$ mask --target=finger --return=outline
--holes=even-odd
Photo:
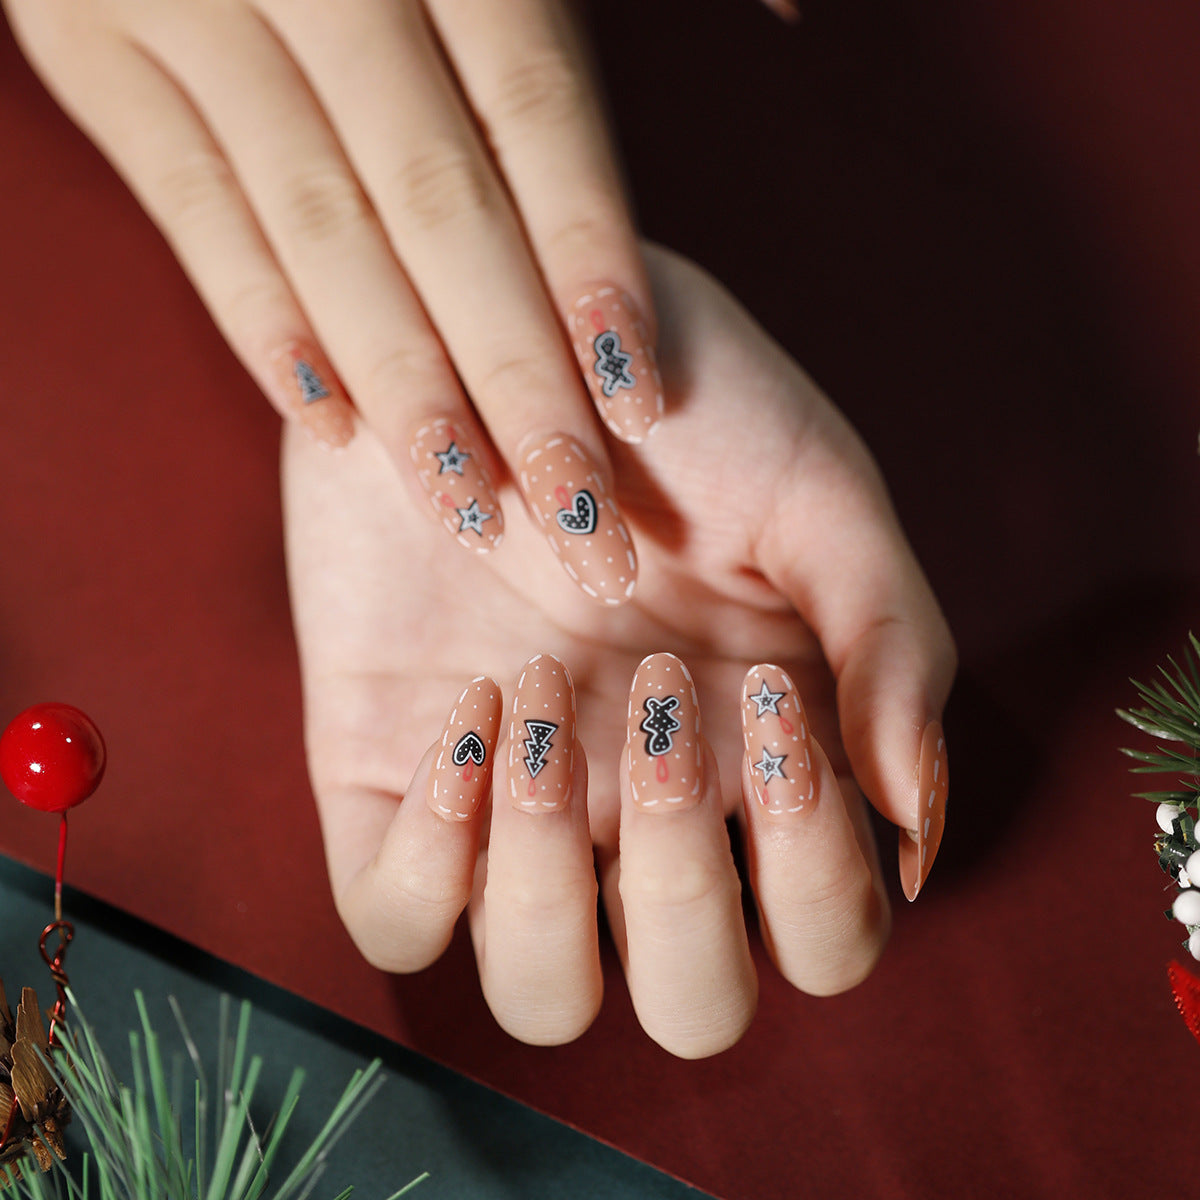
[[[432,512],[464,547],[483,552],[494,548],[502,538],[503,520],[494,484],[494,455],[426,315],[303,76],[270,30],[252,13],[232,7],[202,20],[195,13],[153,30],[151,48],[180,79],[221,144],[233,174],[292,290],[298,296],[366,421],[371,425],[410,484],[420,506]],[[454,465],[436,456],[448,452]]]
[[[360,951],[373,964],[387,971],[408,972],[423,969],[442,954],[471,895],[480,831],[480,811],[489,791],[502,710],[502,696],[494,680],[480,676],[461,692],[446,721],[441,740],[424,756],[402,801],[353,780],[341,781],[327,777],[321,761],[314,761],[312,775],[324,835],[331,880],[339,912]]]
[[[262,6],[322,104],[359,179],[493,441],[519,483],[533,517],[570,574],[589,596],[606,605],[628,600],[637,574],[631,539],[612,494],[611,472],[602,436],[516,212],[417,4],[357,4],[332,14],[332,10],[263,0]],[[590,499],[577,502],[595,512],[595,522],[577,520],[564,538],[559,516],[576,516],[576,492],[560,479],[527,469],[532,461],[560,464],[569,446]],[[625,553],[609,552],[619,541]]]
[[[940,720],[957,665],[953,639],[930,588],[900,528],[872,461],[848,428],[821,448],[796,457],[795,496],[783,495],[777,511],[833,514],[833,519],[807,521],[803,538],[795,537],[796,524],[785,515],[773,520],[761,545],[765,569],[815,629],[837,681],[840,731],[856,779],[873,804],[900,828],[900,862],[903,888],[911,901],[924,885],[938,848],[945,817],[948,762]]]
[[[346,445],[354,433],[354,414],[349,399],[260,230],[228,162],[189,100],[156,64],[123,40],[96,38],[81,71],[101,71],[104,83],[89,91],[87,105],[76,103],[73,89],[62,98],[69,111],[105,153],[162,232],[229,343],[281,416],[297,421],[314,439],[333,449]],[[122,80],[119,89],[108,85],[113,78]]]
[[[812,736],[797,688],[783,669],[767,664],[750,668],[742,689],[742,714],[745,751],[743,774],[748,864],[765,944],[780,972],[795,986],[812,994],[829,995],[854,986],[871,972],[884,948],[890,927],[889,909],[861,800],[855,788],[845,799],[826,756]]]
[[[433,0],[428,7],[489,146],[496,156],[543,275],[570,334],[580,370],[602,419],[615,436],[632,444],[644,441],[663,416],[663,391],[654,351],[654,320],[652,298],[599,95],[572,12],[553,0],[516,0],[504,5],[465,5],[454,0]]]
[[[630,692],[626,750],[623,756],[619,878],[619,947],[623,947],[629,990],[639,1020],[649,1036],[670,1052],[686,1059],[711,1055],[734,1044],[749,1025],[757,1002],[757,979],[749,951],[740,898],[740,886],[723,817],[723,805],[715,760],[702,736],[695,688],[685,664],[670,654],[655,654],[644,660],[635,675]]]
[[[527,662],[514,694],[506,760],[497,775],[488,844],[486,885],[471,917],[484,995],[499,1024],[513,1036],[533,1044],[559,1044],[579,1036],[593,1021],[602,999],[596,909],[597,886],[587,822],[586,765],[575,738],[575,694],[567,669],[551,655],[539,655]]]

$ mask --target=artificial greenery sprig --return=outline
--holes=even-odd
[[[1130,710],[1118,710],[1118,715],[1141,731],[1168,745],[1147,751],[1126,748],[1122,751],[1142,765],[1130,769],[1137,773],[1171,774],[1182,773],[1179,788],[1163,791],[1137,793],[1142,798],[1188,806],[1195,805],[1200,797],[1200,642],[1194,634],[1189,634],[1189,644],[1184,651],[1182,665],[1172,658],[1167,659],[1169,666],[1159,668],[1163,680],[1146,685],[1132,680],[1144,707]]]
[[[1159,743],[1153,750],[1122,749],[1139,764],[1130,769],[1137,774],[1175,775],[1175,786],[1164,790],[1140,792],[1137,796],[1156,803],[1156,820],[1161,832],[1155,843],[1161,868],[1182,888],[1167,915],[1183,922],[1190,932],[1186,945],[1193,957],[1200,959],[1200,841],[1197,837],[1197,822],[1200,806],[1200,639],[1191,633],[1180,662],[1168,657],[1168,667],[1159,667],[1161,678],[1148,685],[1133,681],[1142,702],[1141,708],[1117,711],[1120,717]]]
[[[250,1005],[243,1001],[232,1035],[228,998],[221,999],[217,1087],[210,1089],[200,1054],[174,1001],[170,1001],[192,1069],[191,1089],[185,1087],[181,1060],[177,1060],[170,1078],[141,993],[137,994],[141,1029],[131,1032],[133,1086],[120,1083],[90,1026],[74,1006],[49,1066],[83,1130],[88,1148],[75,1172],[55,1159],[47,1174],[30,1169],[0,1188],[0,1200],[257,1200],[266,1192],[269,1174],[298,1101],[305,1073],[294,1070],[277,1117],[261,1137],[250,1114],[263,1059],[248,1052]],[[378,1059],[352,1076],[317,1137],[273,1193],[273,1200],[308,1200],[323,1174],[329,1151],[383,1084]],[[423,1174],[388,1199],[395,1200],[428,1176]],[[184,1120],[184,1090],[190,1090],[191,1120]],[[346,1187],[335,1200],[346,1200],[352,1190]]]

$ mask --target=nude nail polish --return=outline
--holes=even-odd
[[[600,287],[579,298],[568,314],[568,329],[581,371],[602,419],[614,435],[625,442],[637,444],[647,438],[663,416],[663,393],[662,382],[648,332],[631,297],[615,287]]]
[[[782,669],[769,663],[753,667],[747,674],[742,690],[742,717],[745,748],[756,800],[768,813],[781,816],[811,810],[814,805],[814,776],[808,722],[795,685]]]
[[[901,828],[899,835],[899,864],[902,887],[907,898],[911,901],[915,899],[926,881],[943,836],[948,789],[948,762],[943,728],[938,721],[931,721],[923,731],[918,770],[918,827],[914,834]]]
[[[342,449],[352,440],[355,430],[353,407],[327,359],[314,343],[293,340],[271,354],[270,363],[276,386],[287,411],[292,413],[308,434],[321,444],[331,449]]]
[[[475,431],[466,423],[445,416],[420,422],[412,431],[409,444],[410,454],[419,482],[429,499],[435,514],[449,533],[465,548],[482,553],[494,549],[502,541],[504,522],[498,499],[487,470],[475,448]]]
[[[532,445],[522,456],[518,480],[536,520],[567,573],[588,596],[604,605],[618,605],[627,601],[633,593],[638,571],[632,538],[591,457],[574,439],[557,433]]]
[[[473,680],[460,694],[446,722],[437,755],[430,774],[426,795],[428,806],[447,821],[467,821],[477,813],[488,791],[503,710],[503,699],[498,685],[485,675]]]
[[[669,653],[658,653],[645,658],[635,673],[630,692],[627,719],[627,739],[632,799],[641,809],[651,812],[665,813],[692,808],[700,802],[703,770],[698,699],[692,676],[683,662]]]
[[[569,801],[573,776],[576,708],[573,684],[565,666],[550,654],[536,655],[524,667],[514,695],[508,745],[508,776],[511,801],[515,809],[533,814],[551,813],[565,809]]]

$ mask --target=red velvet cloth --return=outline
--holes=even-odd
[[[954,785],[943,853],[919,903],[899,906],[893,943],[876,975],[850,995],[819,1001],[794,994],[763,966],[761,1014],[741,1045],[709,1062],[674,1062],[640,1034],[612,964],[603,1015],[577,1044],[531,1050],[499,1033],[482,1003],[465,941],[417,978],[388,978],[360,962],[332,911],[302,755],[298,682],[283,579],[276,480],[277,422],[226,349],[157,234],[97,154],[54,108],[5,33],[0,39],[0,717],[48,697],[81,705],[106,731],[112,765],[100,799],[74,813],[70,880],[88,891],[728,1198],[1180,1195],[1195,1190],[1187,1113],[1197,1051],[1173,1006],[1165,975],[1182,933],[1161,918],[1167,897],[1152,854],[1153,822],[1116,749],[1137,739],[1112,713],[1200,619],[1194,532],[1200,375],[1199,9],[1192,0],[1051,0],[1022,5],[817,0],[791,31],[747,1],[686,6],[615,0],[592,14],[646,232],[713,268],[836,398],[870,441],[959,638],[964,668],[947,719]],[[56,840],[47,818],[9,804],[0,823],[0,849],[49,870]]]

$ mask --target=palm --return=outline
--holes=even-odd
[[[740,728],[737,706],[742,677],[751,663],[775,660],[796,678],[818,737],[840,772],[843,767],[831,675],[813,634],[774,581],[825,553],[823,512],[830,492],[852,490],[884,526],[893,520],[869,460],[848,427],[811,384],[711,280],[672,256],[652,255],[662,317],[662,360],[670,419],[638,450],[612,446],[620,502],[637,544],[641,571],[633,601],[617,610],[591,605],[567,579],[520,508],[512,487],[503,495],[510,515],[504,546],[489,556],[471,557],[450,544],[398,485],[390,462],[372,437],[359,436],[348,451],[334,458],[294,434],[286,440],[285,479],[293,596],[306,681],[310,751],[315,771],[390,795],[402,794],[420,758],[438,732],[446,706],[465,680],[485,672],[508,688],[530,654],[547,650],[569,665],[579,693],[579,734],[590,761],[589,810],[596,845],[615,848],[618,810],[617,769],[630,679],[643,655],[665,649],[680,655],[695,672],[707,734],[718,756],[728,810],[740,796]],[[795,525],[802,513],[812,537]]]

